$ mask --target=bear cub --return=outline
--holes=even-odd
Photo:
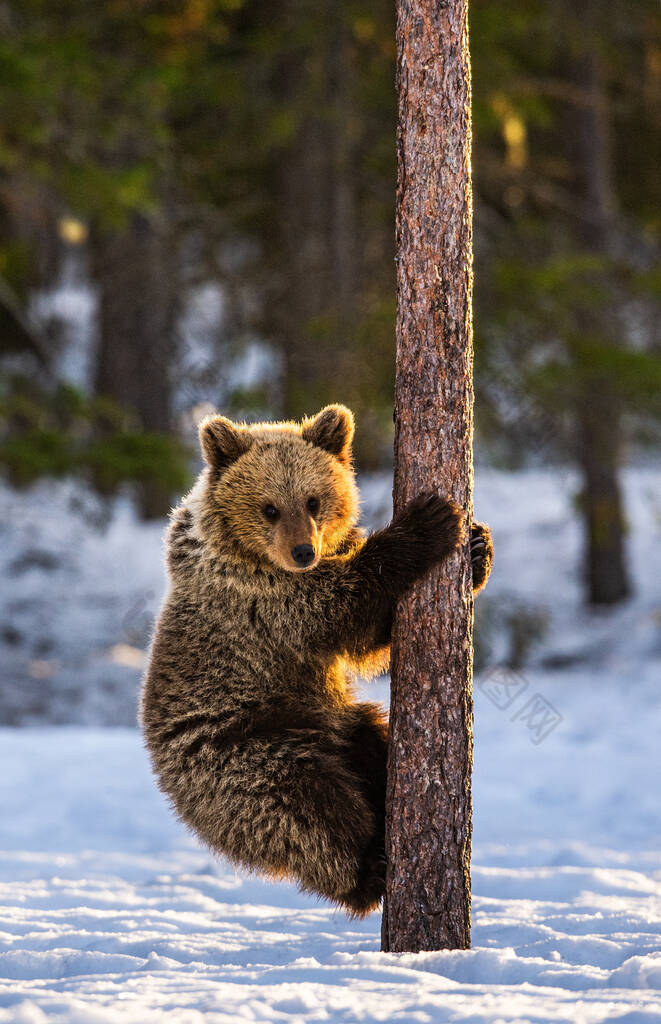
[[[357,916],[376,909],[385,889],[384,812],[386,777],[387,720],[379,705],[355,701],[349,679],[357,672],[370,677],[387,666],[392,616],[398,597],[464,540],[463,513],[450,502],[435,495],[420,495],[384,528],[366,537],[357,529],[358,495],[351,460],[354,419],[347,408],[335,404],[301,423],[238,425],[221,416],[208,417],[199,428],[205,466],[195,486],[173,513],[166,543],[170,588],[158,619],[142,692],[141,721],[157,780],[182,820],[212,849],[238,864],[274,877],[293,878],[303,890],[325,897]],[[482,588],[489,575],[493,552],[488,526],[472,526],[473,589]]]

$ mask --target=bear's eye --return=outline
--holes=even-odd
[[[264,507],[263,512],[265,516],[269,521],[274,522],[278,520],[280,516],[280,512],[276,507],[271,504],[268,504]]]
[[[314,497],[310,497],[307,501],[307,508],[311,515],[315,516],[318,513],[320,504],[318,498]]]

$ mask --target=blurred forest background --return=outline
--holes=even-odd
[[[300,416],[336,400],[354,409],[363,525],[377,528],[391,517],[395,333],[395,197],[396,173],[395,0],[0,0],[0,903],[0,1023],[255,1021],[576,1021],[660,1024],[661,968],[661,18],[659,0],[469,0],[473,90],[476,442],[475,513],[492,527],[496,556],[489,584],[475,601],[474,949],[387,962],[378,956],[377,918],[356,922],[285,885],[245,876],[188,837],[155,786],[137,722],[139,682],[164,589],[163,538],[167,513],[199,471],[197,421],[214,409],[240,420]],[[355,683],[359,697],[389,705],[389,679]],[[448,785],[437,771],[428,787]]]
[[[11,488],[24,487],[39,479],[76,476],[105,496],[131,486],[143,518],[162,516],[196,470],[195,422],[212,408],[238,418],[298,417],[332,400],[348,403],[359,419],[357,462],[362,471],[388,468],[391,459],[394,350],[395,41],[393,0],[62,0],[0,1],[0,337],[2,341],[0,463]],[[620,484],[621,462],[658,444],[661,418],[661,174],[661,22],[657,0],[473,0],[471,9],[474,109],[476,405],[478,458],[493,465],[572,464],[581,478],[579,509],[584,528],[584,595],[591,604],[617,604],[632,590],[624,549],[626,516]],[[84,303],[85,332],[73,328],[67,300]]]

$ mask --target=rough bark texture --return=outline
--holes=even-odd
[[[470,71],[466,0],[398,0],[398,78],[399,98],[397,244],[398,303],[395,468],[395,510],[422,490],[450,495],[472,517],[472,242]],[[399,604],[393,629],[391,718],[388,775],[386,846],[388,865],[382,936],[383,950],[412,951],[470,946],[470,870],[472,730],[472,608],[470,560],[467,548],[455,554]]]

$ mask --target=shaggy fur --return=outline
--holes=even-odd
[[[387,665],[392,613],[398,597],[463,540],[462,512],[436,495],[422,495],[386,528],[366,538],[356,528],[358,497],[351,465],[352,414],[342,406],[331,406],[303,424],[284,423],[237,426],[220,416],[206,419],[199,430],[206,467],[195,487],[174,512],[166,544],[170,589],[158,621],[142,698],[141,720],[155,772],[180,817],[211,847],[237,863],[275,877],[283,876],[359,915],[376,908],[384,889],[384,816],[387,722],[379,706],[353,700],[348,670],[372,676]],[[472,534],[475,585],[486,583],[493,553],[488,528],[480,526]],[[312,549],[310,566],[301,571],[291,550],[304,543]]]

